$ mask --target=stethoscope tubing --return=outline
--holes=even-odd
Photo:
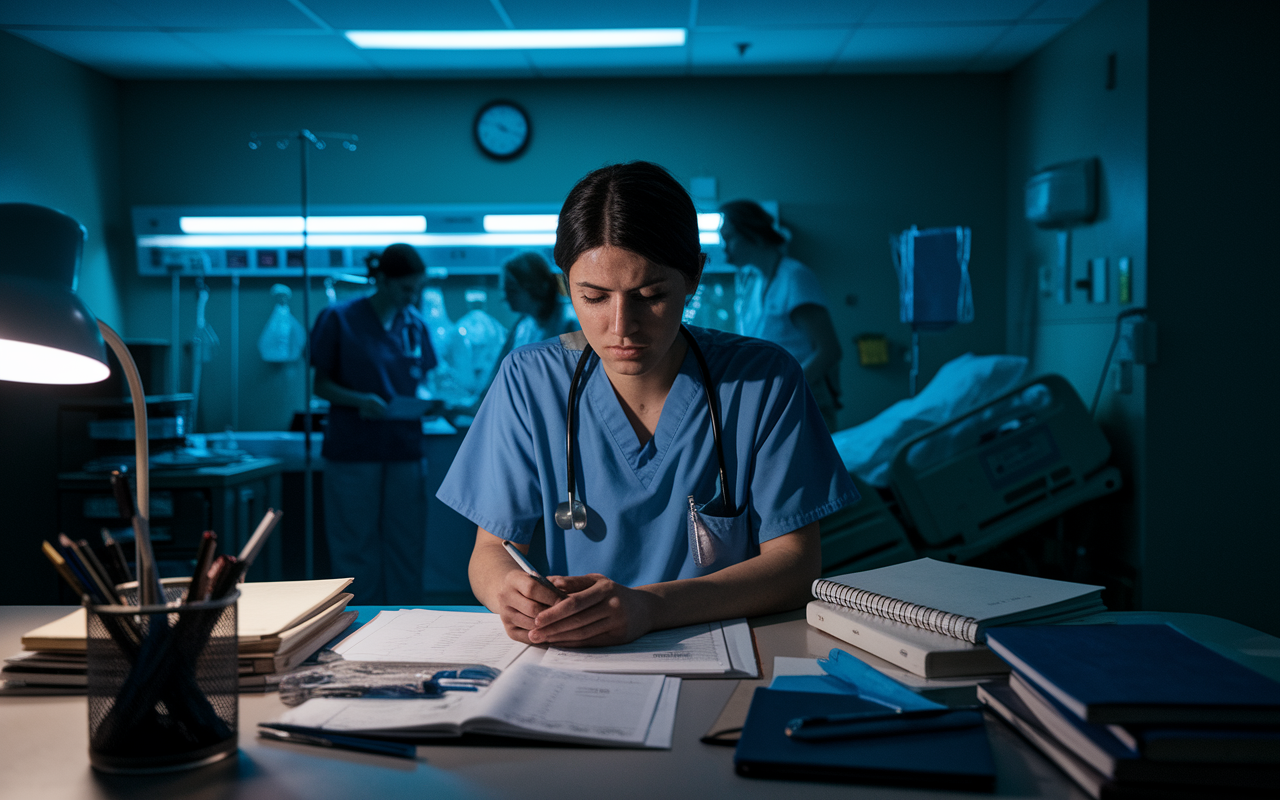
[[[726,516],[735,516],[737,508],[732,499],[731,488],[728,478],[722,439],[722,430],[718,405],[712,386],[710,372],[703,353],[691,332],[682,324],[680,330],[693,353],[698,366],[705,396],[711,416],[713,443],[717,458],[721,495]],[[566,440],[567,466],[566,470],[569,505],[574,503],[576,485],[574,467],[574,445],[577,435],[577,413],[580,382],[584,368],[593,353],[591,346],[587,344],[577,363],[570,383],[567,410],[568,414]]]

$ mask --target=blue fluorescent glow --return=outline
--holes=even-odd
[[[299,216],[184,216],[179,219],[179,228],[186,234],[278,234],[301,233],[303,229],[303,218]],[[420,233],[426,231],[426,218],[421,215],[403,215],[399,216],[315,216],[307,218],[306,228],[309,233]]]
[[[380,234],[316,234],[307,236],[308,246],[316,248],[333,247],[361,247],[380,248],[396,242],[401,242],[420,247],[469,246],[543,247],[555,245],[555,233],[501,233],[407,234],[388,233]],[[187,249],[251,248],[256,249],[301,248],[303,243],[301,234],[197,234],[193,235],[150,235],[137,237],[137,245],[144,248],[149,247]]]
[[[722,224],[723,216],[721,213],[701,213],[697,214],[699,230],[703,232],[718,232]],[[719,244],[719,238],[717,237],[716,243]]]
[[[558,214],[490,214],[483,217],[483,227],[486,232],[553,232],[557,230]]]
[[[509,30],[413,31],[346,31],[345,36],[355,45],[363,49],[476,50],[587,49],[663,47],[685,46],[687,31],[682,28],[654,28],[649,29]]]
[[[710,232],[702,231],[699,235],[700,244],[708,246],[719,246],[722,244],[720,234],[716,232]]]

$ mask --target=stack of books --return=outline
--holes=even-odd
[[[1168,625],[1115,625],[1111,626],[1050,626],[999,629],[988,634],[988,645],[1013,668],[1008,686],[986,684],[978,686],[978,699],[1033,744],[1094,798],[1191,798],[1280,796],[1280,684],[1207,648]]]
[[[282,674],[300,665],[322,647],[348,628],[355,620],[358,612],[345,610],[353,595],[342,591],[352,582],[350,578],[306,581],[242,583],[237,608],[240,691],[244,692],[269,691],[277,685]],[[29,632],[22,637],[23,651],[8,658],[0,672],[0,694],[84,694],[87,688],[87,644],[86,613],[83,608]]]
[[[1106,610],[1100,599],[1102,587],[1000,572],[923,558],[914,561],[815,581],[811,590],[816,599],[807,605],[808,624],[922,678],[939,678],[1008,673],[1008,666],[983,643],[987,629],[1007,625],[1076,621]]]

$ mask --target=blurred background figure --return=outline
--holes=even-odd
[[[320,312],[311,335],[311,358],[316,371],[314,393],[331,402],[322,454],[325,459],[325,526],[334,576],[355,577],[354,591],[364,605],[420,603],[427,528],[427,489],[421,418],[427,404],[417,398],[418,385],[437,362],[426,321],[417,308],[426,282],[426,266],[414,246],[393,243],[380,255],[366,259],[374,294],[329,306]]]
[[[727,262],[737,268],[735,314],[738,333],[775,342],[792,354],[801,364],[807,381],[829,430],[836,430],[840,388],[838,366],[843,354],[822,290],[814,273],[807,267],[785,254],[786,240],[775,226],[773,217],[757,203],[746,199],[724,203],[720,210],[725,215],[720,232]]]
[[[577,318],[555,274],[544,257],[537,252],[525,251],[504,262],[502,276],[505,300],[512,311],[520,316],[509,335],[499,359],[515,348],[580,329]]]

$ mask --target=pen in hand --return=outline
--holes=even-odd
[[[512,542],[504,540],[502,544],[504,548],[522,570],[536,581],[556,594],[559,599],[566,599],[570,596],[545,577],[532,565],[521,551]]]

